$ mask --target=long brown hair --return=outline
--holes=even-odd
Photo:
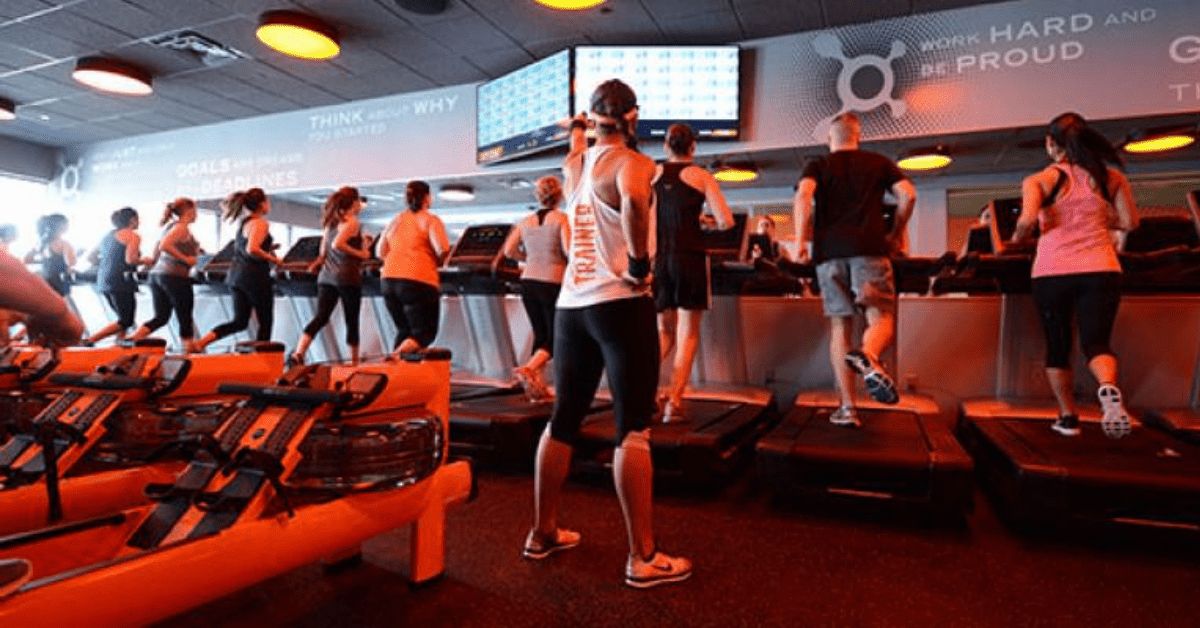
[[[1116,149],[1105,137],[1088,126],[1086,121],[1080,114],[1069,112],[1058,116],[1050,123],[1048,133],[1055,144],[1063,150],[1068,162],[1083,167],[1094,179],[1103,198],[1109,202],[1113,201],[1109,186],[1108,162],[1118,167],[1124,163]]]
[[[257,211],[267,199],[265,192],[262,188],[255,187],[248,190],[235,192],[224,201],[223,206],[225,210],[223,217],[227,222],[233,222],[245,211],[249,213]]]
[[[185,211],[190,208],[195,208],[196,204],[194,200],[186,197],[180,197],[165,205],[166,206],[159,225],[165,226],[173,219],[180,218]]]
[[[324,229],[332,228],[344,220],[346,214],[356,201],[360,200],[361,196],[355,187],[346,186],[339,189],[328,197],[323,207],[322,224]]]

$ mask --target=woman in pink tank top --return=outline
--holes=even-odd
[[[1076,113],[1065,113],[1051,121],[1045,147],[1054,164],[1023,180],[1022,209],[1013,242],[1029,238],[1037,225],[1041,230],[1032,272],[1033,297],[1043,326],[1047,348],[1046,373],[1059,407],[1059,418],[1051,428],[1067,437],[1080,434],[1080,425],[1073,395],[1073,375],[1070,363],[1074,320],[1078,321],[1080,341],[1089,369],[1100,384],[1097,394],[1103,411],[1102,428],[1110,438],[1127,436],[1131,424],[1117,382],[1118,364],[1109,342],[1120,300],[1120,264],[1109,230],[1129,231],[1137,226],[1136,210],[1128,180],[1115,166],[1122,162],[1115,148]]]

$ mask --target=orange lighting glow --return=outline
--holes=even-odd
[[[534,0],[537,2],[548,7],[560,10],[581,10],[593,7],[603,3],[607,0]]]
[[[1124,149],[1129,152],[1134,153],[1149,153],[1160,152],[1185,147],[1193,144],[1196,140],[1195,136],[1183,134],[1171,134],[1134,141],[1131,141],[1125,144]]]
[[[940,169],[947,166],[952,162],[952,158],[947,155],[939,154],[923,154],[906,157],[899,160],[896,164],[901,168],[907,170],[920,171]]]
[[[722,182],[734,183],[751,181],[757,179],[758,174],[756,170],[745,168],[728,167],[720,170],[714,174],[714,178]]]
[[[335,29],[315,17],[291,11],[270,11],[263,14],[256,35],[264,44],[284,54],[294,57],[313,60],[323,60],[337,56],[340,52],[340,47]]]

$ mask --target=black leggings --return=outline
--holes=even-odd
[[[231,286],[231,292],[234,310],[234,319],[216,327],[212,331],[218,339],[245,330],[249,325],[251,311],[255,314],[258,322],[257,341],[270,341],[272,333],[274,297],[273,291],[269,289],[260,291],[248,292],[238,286]]]
[[[612,394],[616,429],[614,444],[619,445],[629,432],[645,429],[654,413],[659,373],[659,344],[654,300],[649,297],[637,297],[607,302],[582,308],[559,309],[556,314],[554,375],[557,383],[556,397],[550,424],[552,438],[567,444],[573,444],[581,424],[589,411],[602,375],[606,369]]]
[[[132,292],[102,292],[103,295],[108,303],[116,313],[118,317],[117,322],[123,331],[126,331],[135,325],[136,304],[136,293]]]
[[[313,318],[304,329],[304,333],[310,337],[314,337],[328,323],[335,308],[340,298],[342,304],[346,330],[346,341],[349,346],[357,346],[359,342],[359,323],[361,306],[362,290],[361,285],[337,286],[323,283],[318,285],[318,299],[317,310]]]
[[[1089,361],[1099,355],[1113,355],[1109,343],[1120,301],[1120,274],[1115,272],[1098,272],[1041,277],[1032,279],[1032,293],[1041,321],[1046,341],[1046,368],[1069,368],[1072,348],[1072,323],[1074,318],[1078,319],[1080,342],[1085,356]]]
[[[141,325],[152,332],[164,326],[174,310],[179,329],[180,339],[191,340],[194,336],[193,317],[194,295],[190,277],[155,273],[151,273],[149,285],[154,309],[154,317]]]
[[[553,346],[556,302],[561,288],[561,284],[534,280],[522,280],[521,284],[523,304],[529,318],[533,334],[533,342],[532,351],[544,350],[553,356]]]
[[[382,281],[381,291],[387,308],[398,331],[393,347],[398,347],[406,338],[413,337],[421,347],[428,347],[436,338],[438,332],[440,311],[440,293],[438,289],[422,282],[403,279],[386,279]]]

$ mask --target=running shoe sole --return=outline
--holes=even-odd
[[[853,351],[846,356],[845,361],[854,371],[863,377],[868,393],[877,402],[891,405],[899,402],[899,396],[894,384],[890,377],[880,369],[876,367],[866,355],[860,351]]]
[[[557,543],[541,548],[532,548],[528,545],[524,548],[523,553],[524,558],[538,560],[546,558],[553,553],[573,548],[578,546],[581,540],[577,540],[565,543]]]
[[[1123,404],[1120,390],[1114,386],[1106,385],[1099,388],[1097,394],[1103,411],[1102,426],[1105,433],[1109,438],[1118,439],[1129,435],[1131,428],[1131,420]]]
[[[860,427],[861,423],[855,415],[850,415],[847,417],[844,415],[839,415],[837,411],[835,411],[829,415],[829,419],[830,423],[837,426],[846,427]]]
[[[1056,423],[1051,426],[1052,430],[1064,436],[1072,437],[1074,436],[1078,436],[1081,432],[1080,428],[1074,428],[1062,427]]]
[[[633,578],[626,575],[625,582],[628,586],[640,589],[647,589],[666,584],[678,582],[688,579],[692,574],[692,570],[677,574],[658,576],[647,578]]]

